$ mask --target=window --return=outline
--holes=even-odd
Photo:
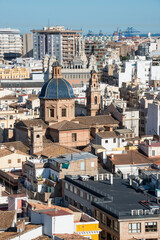
[[[108,143],[108,140],[105,140],[105,143]]]
[[[94,162],[91,162],[91,167],[94,167]]]
[[[73,187],[74,186],[70,185],[70,191],[73,192]]]
[[[113,141],[113,143],[116,143],[116,138],[114,138]]]
[[[85,163],[83,162],[80,163],[80,168],[81,170],[85,170]]]
[[[98,221],[100,217],[100,215],[99,211],[97,211],[96,209],[95,213],[95,217]]]
[[[97,104],[97,96],[95,96],[95,104]]]
[[[118,231],[118,222],[117,221],[113,221],[113,229],[116,231]]]
[[[62,117],[66,117],[66,109],[64,107],[62,110]]]
[[[17,159],[17,163],[21,163],[21,159]]]
[[[9,164],[12,162],[10,158],[8,161],[8,165]]]
[[[54,109],[50,109],[50,117],[54,117]]]
[[[129,226],[129,233],[140,233],[141,231],[141,224],[139,223],[130,223]]]
[[[77,189],[78,188],[74,187],[74,194],[77,194]]]
[[[77,133],[72,133],[72,142],[76,142],[77,140]]]
[[[156,232],[157,230],[157,222],[148,222],[146,223],[145,224],[145,231],[148,232]]]
[[[83,197],[83,191],[80,191],[80,197],[84,198]]]
[[[155,150],[152,150],[152,156],[155,156]]]
[[[107,219],[107,226],[110,228],[112,228],[112,223],[111,219],[107,217],[106,221]]]
[[[65,183],[65,189],[68,189],[68,183]]]
[[[102,214],[101,222],[105,224],[105,214]]]
[[[40,138],[40,137],[39,133],[36,137],[36,138]]]

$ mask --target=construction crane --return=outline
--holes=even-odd
[[[123,32],[126,37],[128,37],[126,36],[130,37],[134,35],[135,33],[139,33],[140,31],[137,30],[132,27],[128,27],[125,31],[121,31],[122,34]]]

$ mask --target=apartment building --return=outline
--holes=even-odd
[[[149,103],[148,106],[147,118],[146,129],[146,135],[153,135],[158,134],[159,136],[160,132],[160,105],[159,101],[154,101],[153,103]]]
[[[20,35],[20,31],[17,29],[5,28],[1,28],[0,31],[0,58],[2,58],[10,60],[13,58],[19,57],[21,56],[22,48],[22,44]]]
[[[66,29],[62,26],[54,26],[49,28],[45,27],[44,26],[43,30],[32,30],[33,36],[33,55],[34,59],[43,59],[43,57],[47,54],[51,56],[55,56],[60,63],[67,64],[73,59],[73,57],[80,54],[83,45],[82,32],[83,31],[75,31],[70,29]]]
[[[21,79],[19,80],[25,79],[29,79],[30,77],[30,73],[28,68],[22,68],[18,67],[14,68],[9,68],[5,67],[7,68],[0,68],[0,79]]]
[[[22,53],[23,57],[28,58],[32,58],[33,56],[33,34],[31,33],[24,33],[22,36],[23,51]]]
[[[67,175],[63,181],[63,194],[64,200],[66,204],[71,204],[77,207],[90,214],[94,214],[94,217],[99,221],[102,231],[100,235],[100,239],[105,240],[119,240],[142,239],[151,239],[158,240],[159,236],[159,226],[160,222],[159,217],[159,206],[156,201],[156,196],[151,201],[151,197],[147,196],[142,192],[135,191],[132,185],[130,185],[129,181],[116,177],[114,178],[110,177],[110,181],[107,180],[107,177],[101,175],[99,181],[96,175],[95,181],[90,179],[85,182],[77,178],[77,179],[68,176]]]
[[[124,106],[122,107],[115,106],[115,104],[111,103],[104,111],[109,113],[116,119],[120,122],[121,126],[126,127],[128,129],[132,129],[135,134],[135,136],[139,136],[139,111],[138,109],[128,108]]]

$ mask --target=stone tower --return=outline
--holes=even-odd
[[[43,129],[41,125],[37,126],[33,126],[31,129],[31,142],[30,153],[33,154],[34,154],[43,150]]]
[[[94,71],[91,71],[91,77],[89,82],[89,86],[87,90],[86,89],[87,103],[87,115],[90,116],[94,116],[100,113],[101,107],[101,90],[99,88],[99,84],[97,76],[96,71],[92,70]]]

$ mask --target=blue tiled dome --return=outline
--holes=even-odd
[[[69,82],[64,79],[60,78],[55,79],[55,78],[48,80],[43,86],[41,90],[41,92],[39,96],[40,99],[66,99],[75,98],[72,87]]]

